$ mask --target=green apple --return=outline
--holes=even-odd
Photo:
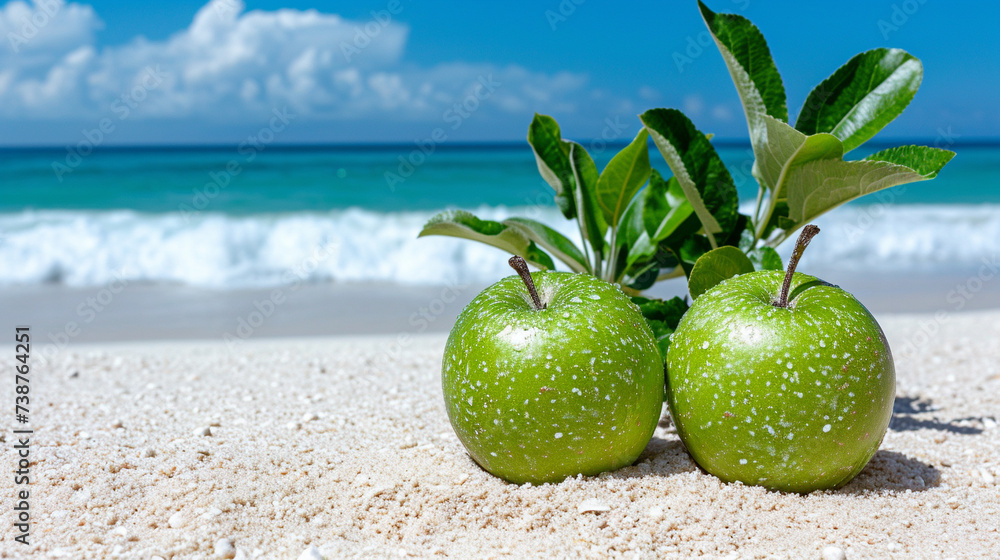
[[[683,317],[671,339],[667,357],[668,403],[679,435],[692,457],[704,470],[724,480],[801,493],[842,486],[861,471],[877,451],[890,421],[895,393],[895,378],[892,354],[880,326],[864,306],[848,292],[810,276],[794,272],[799,256],[818,229],[807,225],[786,271],[758,271],[727,279],[699,297]]]
[[[523,259],[516,257],[510,261],[523,277],[507,277],[483,291],[460,314],[448,338],[442,363],[442,383],[447,412],[456,433],[474,460],[490,473],[513,483],[557,482],[577,474],[592,475],[633,464],[648,443],[661,414],[664,367],[654,336],[637,308],[619,287],[586,274],[539,272],[529,275]]]

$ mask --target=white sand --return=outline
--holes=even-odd
[[[13,481],[9,474],[2,477],[4,528],[0,558],[300,558],[541,558],[774,558],[819,559],[824,546],[839,546],[849,558],[1000,559],[1000,347],[1000,311],[948,316],[933,337],[918,335],[931,316],[890,316],[881,321],[897,354],[897,415],[878,455],[858,478],[841,491],[791,496],[719,481],[696,468],[665,421],[636,466],[600,476],[538,487],[511,486],[479,469],[465,453],[448,423],[440,393],[439,368],[444,336],[418,337],[400,347],[398,337],[251,341],[232,352],[221,342],[73,346],[50,367],[36,367],[32,396],[32,547],[15,544],[9,522]],[[4,414],[4,470],[13,464],[10,414]],[[579,512],[586,500],[602,512]],[[914,341],[916,352],[900,351]]]

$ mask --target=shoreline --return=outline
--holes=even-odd
[[[220,340],[75,344],[46,364],[32,362],[32,547],[2,547],[0,558],[105,557],[136,558],[318,558],[454,557],[525,558],[818,558],[825,546],[839,546],[850,560],[895,558],[986,558],[999,549],[1000,481],[1000,352],[993,342],[1000,337],[1000,309],[955,314],[932,334],[920,335],[931,314],[880,315],[880,321],[894,350],[916,340],[912,352],[896,352],[897,397],[890,429],[873,461],[845,488],[799,496],[722,482],[700,471],[687,455],[665,414],[637,464],[613,472],[538,486],[506,484],[473,464],[451,429],[440,392],[440,361],[445,334],[418,334],[398,348],[394,335],[260,338],[230,349]],[[4,434],[14,428],[12,416],[3,416]],[[597,500],[606,511],[580,511]],[[3,492],[12,492],[13,479],[7,478]]]
[[[227,290],[210,289],[179,285],[111,284],[102,287],[80,288],[57,285],[9,286],[0,289],[0,306],[11,324],[30,325],[44,343],[62,349],[71,345],[93,342],[152,340],[217,340],[244,342],[252,339],[352,335],[392,335],[408,337],[426,333],[447,333],[460,311],[486,285],[397,285],[381,283],[309,284]],[[878,318],[887,314],[914,313],[955,315],[970,311],[1000,308],[1000,290],[989,289],[990,278],[981,281],[974,270],[949,273],[869,273],[816,271],[813,275],[839,285],[856,296]],[[686,285],[679,279],[657,284],[643,295],[666,298],[686,295]]]

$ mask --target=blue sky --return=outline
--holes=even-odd
[[[429,138],[440,128],[448,141],[522,141],[533,111],[554,115],[568,137],[585,139],[608,135],[625,141],[639,130],[636,115],[647,108],[663,106],[683,108],[702,130],[735,140],[747,136],[738,99],[719,55],[709,40],[694,2],[609,2],[571,0],[484,2],[287,2],[225,0],[154,3],[101,0],[63,3],[58,0],[0,2],[0,145],[68,145],[100,134],[102,144],[236,143],[270,125],[277,111],[289,121],[275,136],[277,142],[408,142]],[[943,133],[958,141],[1000,137],[1000,117],[996,94],[1000,89],[1000,3],[921,0],[854,0],[839,2],[761,2],[757,0],[715,0],[707,3],[714,11],[744,14],[763,30],[785,82],[790,112],[793,116],[811,88],[856,53],[875,47],[902,47],[923,60],[925,71],[923,86],[912,104],[879,138],[935,138]]]

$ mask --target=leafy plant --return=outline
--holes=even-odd
[[[522,217],[501,222],[482,220],[465,211],[446,211],[432,218],[419,234],[454,236],[478,241],[521,256],[538,268],[554,269],[554,257],[576,272],[587,273],[622,286],[640,306],[665,351],[669,336],[688,307],[680,298],[665,302],[639,297],[639,293],[661,280],[687,275],[690,295],[695,298],[726,278],[753,270],[783,268],[775,248],[808,222],[853,199],[894,186],[933,178],[955,154],[950,151],[922,146],[902,146],[881,151],[852,162],[843,158],[897,117],[914,97],[923,75],[920,60],[899,49],[875,49],[858,54],[810,92],[793,126],[789,122],[783,83],[761,31],[740,15],[714,13],[699,1],[699,10],[725,62],[743,105],[755,160],[752,170],[760,188],[752,215],[739,214],[739,199],[731,176],[707,136],[677,109],[652,109],[639,116],[644,128],[599,172],[583,145],[562,138],[558,124],[552,117],[536,114],[527,133],[541,175],[555,192],[555,202],[565,218],[576,221],[583,247],[542,223]],[[648,145],[650,138],[672,174],[668,179],[650,165]]]

